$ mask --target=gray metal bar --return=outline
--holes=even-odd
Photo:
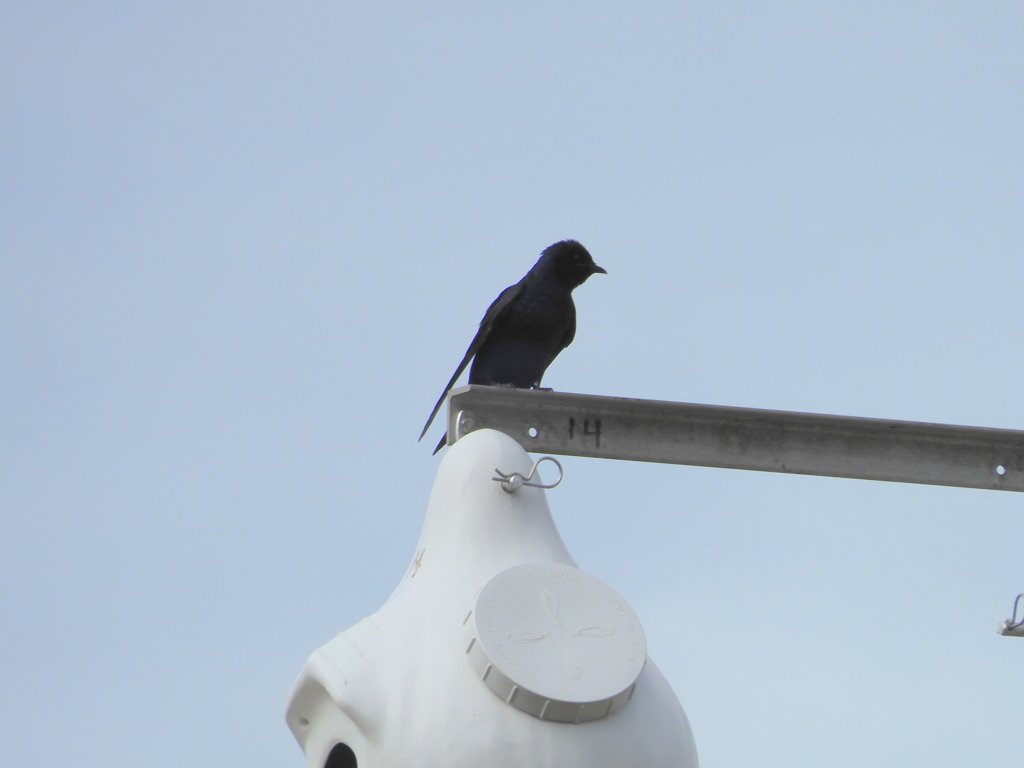
[[[492,428],[509,434],[531,452],[940,485],[1024,492],[1024,432],[1020,431],[620,398],[472,385],[454,390],[449,395],[448,444],[475,429]]]

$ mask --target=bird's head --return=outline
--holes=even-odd
[[[606,270],[595,264],[590,254],[585,247],[575,240],[565,240],[556,243],[545,249],[541,255],[540,264],[551,270],[561,283],[571,290],[585,282],[589,276],[596,273],[607,274]]]

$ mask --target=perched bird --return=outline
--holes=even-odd
[[[425,435],[449,391],[472,359],[468,383],[526,388],[539,387],[544,373],[559,352],[571,343],[575,335],[576,319],[572,291],[595,273],[607,274],[604,269],[596,265],[587,249],[575,240],[566,240],[554,244],[544,250],[538,261],[518,283],[505,289],[489,307],[468,350],[432,411],[419,438]],[[446,434],[433,453],[439,451],[446,441]]]

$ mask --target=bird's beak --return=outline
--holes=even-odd
[[[595,264],[592,268],[592,274],[596,273],[607,274],[607,271],[603,268]]]

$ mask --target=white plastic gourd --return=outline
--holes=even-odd
[[[313,652],[291,691],[286,718],[311,768],[497,768],[516,766],[610,768],[696,768],[698,761],[691,729],[676,696],[647,653],[642,631],[632,610],[608,585],[578,569],[556,529],[543,490],[526,485],[510,494],[492,479],[496,470],[528,476],[534,462],[513,438],[489,429],[468,434],[450,448],[440,464],[414,559],[398,587],[381,609]]]

